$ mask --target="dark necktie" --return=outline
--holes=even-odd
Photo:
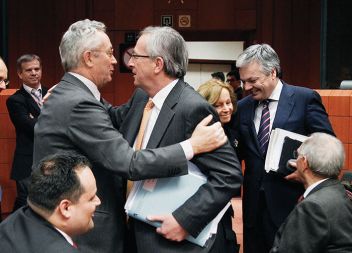
[[[258,134],[257,136],[260,148],[261,151],[264,156],[267,150],[270,136],[270,119],[269,104],[269,100],[265,100],[260,103],[264,106],[263,107],[260,124]]]

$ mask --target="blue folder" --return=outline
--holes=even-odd
[[[195,193],[202,184],[206,183],[207,179],[206,178],[193,163],[189,162],[188,166],[190,171],[187,175],[175,177],[149,180],[146,180],[135,182],[132,190],[125,205],[126,212],[129,216],[140,220],[156,227],[161,225],[157,222],[152,222],[147,219],[147,216],[154,215],[170,214],[180,206]],[[206,241],[210,238],[211,234],[210,235],[211,221],[202,231],[197,238],[190,236],[186,239],[191,242],[203,247],[206,247]]]

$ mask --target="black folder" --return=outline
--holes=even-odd
[[[302,143],[302,142],[291,138],[286,136],[284,139],[283,147],[282,150],[279,162],[279,166],[277,172],[278,173],[282,174],[283,176],[287,176],[295,171],[295,168],[288,166],[288,160],[293,159],[293,155],[294,151],[298,149]]]

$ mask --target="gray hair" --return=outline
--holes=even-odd
[[[345,154],[344,147],[341,141],[335,137],[331,135],[324,133],[314,133],[298,148],[298,153],[306,157],[310,170],[314,173],[321,176],[329,178],[337,178],[343,166],[345,158]]]
[[[104,23],[92,20],[87,19],[81,20],[74,23],[70,26],[63,36],[60,44],[59,49],[62,65],[66,72],[71,70],[79,66],[80,62],[83,52],[89,49],[94,49],[98,47],[102,42],[100,37],[96,36],[97,32],[106,32],[106,27]]]
[[[187,49],[186,44],[183,38],[177,31],[170,27],[153,27],[149,26],[142,31],[139,36],[148,35],[146,48],[146,52],[149,56],[153,58],[160,57],[164,60],[164,70],[166,74],[172,77],[181,78],[186,74],[188,63],[188,53]]]
[[[280,62],[279,58],[277,54],[271,46],[267,44],[257,44],[251,46],[246,49],[239,55],[237,60],[236,61],[236,67],[240,68],[245,66],[251,63],[252,62],[256,62],[261,65],[262,71],[265,75],[269,75],[274,68],[276,70],[276,74],[278,77],[281,71]]]

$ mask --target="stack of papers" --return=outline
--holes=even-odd
[[[170,214],[183,204],[188,199],[207,181],[206,177],[200,171],[196,165],[188,161],[188,174],[183,176],[167,178],[143,180],[135,182],[125,205],[125,209],[128,216],[138,219],[158,228],[161,224],[157,222],[152,222],[147,219],[148,216],[153,215],[159,215]],[[230,205],[230,201],[223,209],[202,231],[196,238],[189,236],[185,239],[200,246],[205,247],[208,240],[214,234],[216,234],[217,228],[219,222]]]
[[[278,172],[280,168],[280,164],[285,167],[288,160],[293,158],[293,150],[297,149],[303,141],[305,141],[308,137],[303,135],[292,132],[278,128],[272,130],[270,137],[270,139],[266,156],[265,165],[265,171],[268,172],[273,171]]]

